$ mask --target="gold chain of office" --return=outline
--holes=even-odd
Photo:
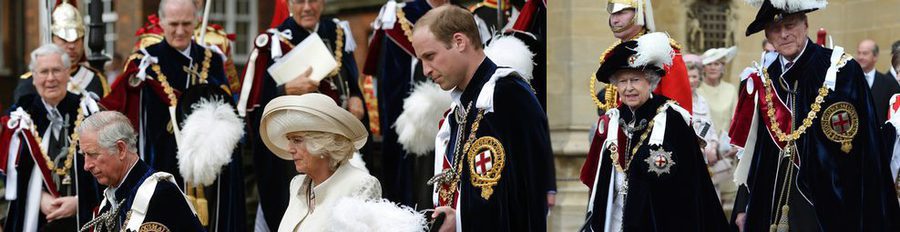
[[[795,130],[788,134],[780,129],[780,125],[775,117],[775,110],[772,101],[772,97],[775,93],[771,83],[771,78],[767,82],[766,80],[769,76],[766,70],[762,69],[763,77],[761,77],[765,89],[767,93],[765,96],[766,104],[768,108],[766,113],[769,118],[771,126],[771,130],[775,133],[779,141],[784,142],[790,142],[799,138],[811,126],[813,121],[817,116],[818,113],[821,109],[821,105],[824,101],[824,97],[828,95],[829,91],[824,83],[819,89],[815,100],[811,105],[811,110],[803,120],[801,125]]]
[[[62,177],[66,177],[73,164],[73,160],[79,136],[78,132],[73,132],[69,137],[70,143],[68,149],[68,153],[64,162],[63,167],[59,168],[56,167],[56,163],[49,157],[47,150],[42,147],[40,147],[43,157],[46,161],[48,168],[53,171],[58,175]],[[79,127],[84,118],[83,110],[80,107],[77,112],[77,118],[75,122],[75,128]],[[38,144],[42,144],[43,139],[40,136],[34,129],[32,132],[33,136]]]

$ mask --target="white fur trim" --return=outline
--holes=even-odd
[[[485,54],[496,64],[499,66],[507,66],[515,69],[522,74],[526,81],[531,81],[534,64],[533,59],[535,55],[527,46],[524,42],[513,36],[497,36],[492,39],[490,44],[484,49]]]
[[[452,101],[449,92],[442,90],[438,84],[429,81],[414,85],[412,94],[404,100],[403,106],[404,110],[398,118],[392,127],[398,135],[398,141],[405,151],[421,156],[435,149],[435,139],[438,132],[438,124],[443,114],[450,106]]]
[[[233,108],[221,100],[211,100],[203,99],[198,103],[193,105],[194,112],[186,118],[182,132],[182,139],[177,154],[179,170],[186,182],[201,184],[208,187],[215,181],[223,166],[231,162],[233,152],[244,132],[242,120],[238,117]]]
[[[384,199],[374,200],[364,200],[356,198],[345,197],[338,200],[334,206],[331,217],[333,221],[328,231],[353,232],[380,231],[415,232],[427,230],[425,216],[417,212],[413,209],[407,206],[401,206]]]
[[[670,44],[669,36],[661,32],[653,32],[637,38],[637,46],[635,49],[636,52],[634,61],[629,64],[633,68],[649,65],[654,65],[661,68],[672,64],[672,60],[674,55],[674,51]]]

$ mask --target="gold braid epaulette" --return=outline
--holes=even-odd
[[[20,79],[28,79],[32,77],[33,73],[29,71],[30,72],[23,73],[25,74],[20,75]]]
[[[617,100],[617,91],[614,85],[608,84],[606,86],[606,93],[604,97],[604,102],[601,102],[596,95],[597,94],[595,85],[597,81],[596,73],[591,75],[589,82],[589,93],[593,101],[598,108],[604,111],[614,108]],[[617,45],[621,43],[621,39],[606,49],[600,56],[599,64],[601,65],[604,63],[606,55],[614,49]]]

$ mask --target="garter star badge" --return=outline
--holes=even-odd
[[[661,176],[663,174],[669,173],[671,168],[676,164],[672,159],[672,152],[666,151],[661,148],[655,150],[651,150],[650,154],[644,161],[648,163],[648,172],[651,172],[657,174],[657,176]]]
[[[486,136],[478,139],[473,142],[472,146],[468,152],[467,157],[471,180],[473,186],[481,188],[481,195],[485,200],[489,199],[493,192],[493,186],[497,185],[501,177],[501,173],[504,166],[505,154],[504,148],[498,139],[490,136]]]
[[[838,102],[828,107],[824,112],[821,121],[822,130],[828,139],[841,144],[841,150],[845,153],[849,153],[852,148],[852,141],[858,131],[859,124],[858,115],[855,109],[855,107],[847,102]]]

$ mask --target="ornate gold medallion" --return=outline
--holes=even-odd
[[[672,160],[672,152],[666,151],[662,148],[659,148],[655,150],[651,150],[650,154],[645,160],[648,164],[648,172],[655,173],[658,177],[663,174],[670,173],[670,170],[675,164],[674,160]]]
[[[828,139],[841,144],[841,150],[845,153],[849,153],[852,148],[852,141],[858,131],[859,123],[858,115],[855,109],[855,107],[847,102],[838,102],[828,107],[824,112],[821,122],[822,130]]]
[[[164,225],[160,223],[156,222],[144,222],[139,228],[139,232],[167,232],[172,231],[169,229]]]
[[[481,195],[485,200],[489,199],[493,192],[493,186],[497,185],[501,177],[501,173],[503,169],[505,160],[505,151],[500,141],[494,137],[488,136],[477,139],[473,144],[467,155],[467,158],[471,177],[471,181],[473,186],[481,188]]]

